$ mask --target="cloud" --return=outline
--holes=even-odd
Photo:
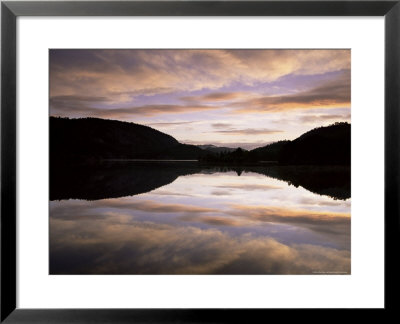
[[[220,210],[218,216],[208,214],[206,217],[200,213],[188,213],[178,219],[192,222],[211,224],[211,219],[216,219],[214,225],[232,226],[241,228],[245,227],[256,226],[256,224],[266,224],[268,223],[280,225],[290,226],[294,228],[301,228],[309,230],[322,237],[325,242],[330,241],[349,249],[350,228],[351,220],[349,213],[318,211],[312,210],[287,208],[272,206],[259,206],[239,204],[231,204],[225,208]],[[279,189],[279,187],[265,188],[262,185],[258,186],[233,186],[218,186],[218,188],[254,190],[262,190]],[[328,204],[320,206],[333,206]],[[204,222],[208,219],[210,221]]]
[[[51,115],[64,117],[69,116],[81,116],[107,118],[118,118],[123,119],[131,117],[135,115],[146,116],[152,116],[160,114],[173,114],[195,112],[217,109],[218,107],[211,106],[191,105],[175,105],[169,104],[149,105],[137,106],[122,108],[100,108],[89,105],[92,101],[75,100],[74,95],[70,98],[64,99],[63,96],[61,100],[59,97],[50,98]]]
[[[181,97],[180,99],[184,101],[195,102],[209,102],[230,101],[247,95],[247,94],[240,92],[214,92],[212,93],[207,94],[200,96],[193,96]]]
[[[53,102],[59,103],[59,104],[71,102],[78,103],[91,103],[96,102],[94,103],[103,102],[107,102],[111,101],[111,99],[106,97],[96,96],[87,96],[69,95],[66,95],[62,96],[58,96],[52,97],[49,99]]]
[[[147,88],[139,90],[121,91],[110,91],[109,94],[113,96],[122,96],[135,97],[140,95],[143,96],[153,96],[159,94],[165,94],[170,93],[175,91],[175,89],[168,87],[158,87],[154,88]]]
[[[335,79],[327,81],[317,86],[307,90],[303,90],[293,94],[279,95],[274,95],[259,97],[245,101],[240,101],[233,104],[231,102],[230,106],[237,109],[232,111],[237,113],[260,112],[282,112],[295,109],[335,108],[349,106],[350,102],[351,89],[350,86],[350,71],[345,71]]]
[[[192,195],[187,193],[177,192],[168,190],[158,189],[154,189],[156,190],[152,191],[152,194],[156,195],[167,196],[178,196],[187,197],[191,197]]]
[[[183,204],[169,204],[161,203],[149,200],[138,201],[112,200],[104,203],[104,207],[109,207],[121,209],[138,210],[147,212],[168,213],[204,213],[215,212],[219,210],[213,208],[194,206]],[[101,207],[103,204],[99,204]]]
[[[186,220],[202,222],[206,214],[218,214],[218,216],[212,215],[214,217],[226,216],[238,218],[231,223],[236,225],[240,223],[241,225],[250,224],[257,222],[268,222],[282,224],[288,224],[307,228],[316,232],[338,235],[348,234],[350,230],[350,214],[346,213],[338,213],[299,209],[292,209],[273,206],[259,206],[239,204],[233,204],[226,206],[229,208],[213,208],[193,205],[181,204],[173,204],[163,203],[151,200],[112,199],[105,201],[103,200],[96,202],[96,210],[86,203],[83,202],[72,205],[67,208],[62,205],[53,209],[55,217],[69,220],[72,214],[73,219],[83,219],[91,217],[96,214],[95,218],[99,218],[99,211],[103,209],[105,213],[114,210],[120,213],[136,211],[140,211],[148,213],[169,213],[178,214]],[[272,190],[281,189],[280,187],[260,184],[247,185],[233,184],[226,185],[216,185],[215,188],[228,189],[259,190]]]
[[[240,222],[231,218],[224,217],[208,216],[204,216],[206,217],[202,217],[195,219],[198,223],[200,220],[200,222],[211,225],[220,226],[240,226]]]
[[[150,200],[140,200],[118,199],[112,199],[108,200],[101,200],[96,202],[97,211],[85,202],[78,203],[67,207],[61,205],[53,208],[53,214],[55,218],[70,219],[70,217],[75,218],[89,218],[93,215],[101,214],[98,209],[110,210],[110,209],[134,211],[134,210],[152,213],[170,213],[191,214],[193,215],[213,212],[214,213],[219,211],[213,208],[204,207],[187,205],[188,204],[170,204],[162,203]]]
[[[300,200],[301,205],[302,204],[308,205],[327,206],[332,206],[341,207],[339,206],[350,208],[351,206],[351,202],[350,200],[346,201],[336,200],[324,200],[324,201],[312,199],[313,198],[307,198],[305,197]]]
[[[287,245],[267,237],[255,237],[249,234],[231,235],[216,229],[203,229],[190,226],[163,225],[150,222],[135,222],[123,223],[113,222],[108,219],[88,221],[65,221],[50,217],[50,274],[57,274],[311,274],[317,271],[335,271],[350,274],[350,251],[306,244]],[[203,219],[215,224],[219,219]]]
[[[211,126],[215,128],[227,128],[232,126],[232,124],[226,123],[212,123]]]
[[[346,70],[333,80],[326,81],[315,87],[292,94],[261,96],[243,99],[243,93],[213,93],[199,97],[190,97],[194,100],[185,100],[194,104],[153,104],[125,107],[115,107],[115,100],[112,96],[64,95],[50,97],[50,106],[52,115],[67,116],[74,114],[88,116],[108,118],[128,118],[136,115],[145,116],[153,116],[163,114],[176,114],[205,111],[216,110],[223,108],[229,108],[228,113],[234,114],[241,113],[265,113],[282,112],[301,109],[331,108],[346,107],[350,106],[351,92],[350,70]],[[251,129],[245,129],[241,130],[232,129],[215,131],[222,134],[245,135],[273,134],[283,131],[264,129],[259,130]],[[314,117],[326,120],[348,120],[350,115],[321,114]],[[221,106],[216,103],[223,98],[229,98],[234,101]],[[213,128],[222,128],[231,124],[225,123],[213,123]],[[302,116],[304,122],[312,122],[312,116]],[[164,126],[180,125],[176,123],[164,123]],[[215,104],[198,104],[208,100]]]
[[[314,115],[309,115],[301,116],[300,119],[303,123],[312,123],[324,121],[330,122],[337,121],[349,121],[351,118],[351,114],[318,114]]]
[[[217,185],[216,187],[220,188],[231,189],[249,190],[253,191],[254,190],[265,190],[278,189],[282,189],[282,187],[273,185],[269,185],[265,184],[266,185],[260,184],[251,184],[245,183],[241,184],[237,183],[232,183],[234,184]]]
[[[182,126],[180,125],[192,124],[196,122],[194,121],[186,121],[184,122],[161,122],[151,123],[147,124],[150,126],[167,127]]]
[[[217,196],[227,196],[231,195],[231,192],[226,190],[215,190],[211,192],[212,195]]]
[[[94,117],[127,120],[133,120],[138,117],[149,117],[170,114],[182,114],[207,111],[215,112],[219,110],[229,114],[286,112],[293,109],[328,108],[350,106],[350,50],[110,50],[86,50],[60,49],[50,51],[50,114],[54,116],[69,117]],[[303,77],[317,74],[321,75],[332,72],[336,74],[342,71],[338,78],[301,92],[276,95],[265,95],[257,88],[258,94],[246,91],[250,88],[281,80],[285,77],[299,75]],[[239,135],[271,134],[267,130],[251,133],[250,128],[239,131],[226,129],[222,134]],[[161,127],[172,127],[182,125],[171,123],[157,124]],[[224,131],[222,124],[214,123],[213,127]]]
[[[280,133],[284,132],[282,130],[264,129],[252,129],[248,128],[250,129],[238,129],[222,130],[214,131],[215,133],[231,135],[268,135],[273,134]]]
[[[59,96],[50,97],[49,101],[50,105],[51,114],[66,113],[67,115],[77,113],[93,113],[99,111],[101,114],[101,109],[93,107],[97,104],[106,104],[111,102],[111,99],[107,97],[91,96],[67,95]]]
[[[93,202],[72,200],[50,203],[50,273],[55,274],[310,274],[318,272],[333,272],[350,273],[350,215],[346,213],[337,213],[284,208],[269,206],[252,206],[236,204],[217,209],[208,207],[158,202],[133,198],[119,198]],[[284,243],[280,239],[256,234],[258,230],[271,226],[267,223],[273,223],[277,226],[286,226],[285,232],[296,234],[302,228],[309,230],[320,236],[313,244],[293,243]],[[168,214],[175,213],[176,217],[160,217],[157,222],[153,222],[155,213]],[[148,211],[153,214],[142,214],[143,221],[138,220],[139,215],[136,211]],[[324,246],[329,244],[336,248]]]
[[[50,51],[50,97],[71,95],[78,96],[83,94],[89,96],[96,96],[100,93],[112,98],[113,102],[126,102],[139,95],[153,95],[171,92],[194,91],[207,89],[213,91],[209,98],[205,97],[198,99],[218,101],[232,99],[233,94],[227,94],[218,90],[224,87],[239,83],[243,85],[252,86],[259,83],[272,82],[286,75],[310,75],[350,69],[350,50],[113,50],[109,49],[99,50],[54,49]]]
[[[265,96],[230,104],[230,106],[236,108],[233,112],[236,113],[242,113],[257,112],[261,113],[278,112],[301,109],[330,108],[346,107],[350,105],[351,94],[350,77],[350,71],[345,71],[335,79],[327,81],[310,89],[301,91],[294,94],[279,95]]]
[[[264,222],[269,222],[283,224],[289,224],[304,227],[319,233],[327,233],[335,235],[349,235],[350,231],[350,214],[346,213],[338,213],[307,210],[300,210],[271,206],[259,206],[237,205],[231,205],[232,209],[225,213],[253,221]]]

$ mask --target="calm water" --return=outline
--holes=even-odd
[[[132,164],[116,165],[69,172],[51,178],[50,225],[50,274],[319,274],[350,274],[350,194],[349,171],[335,168],[287,168],[283,167],[230,169],[226,168],[200,168],[196,165],[158,164]]]

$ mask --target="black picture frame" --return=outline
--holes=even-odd
[[[145,323],[243,322],[267,321],[267,316],[276,315],[286,317],[285,309],[117,309],[16,309],[16,194],[17,190],[16,173],[16,137],[17,133],[16,116],[16,44],[17,39],[16,20],[18,16],[384,16],[385,24],[385,190],[385,309],[376,309],[374,313],[364,312],[371,320],[376,315],[382,320],[381,315],[396,311],[399,277],[395,262],[398,257],[399,235],[400,231],[399,204],[400,111],[400,0],[393,1],[151,1],[92,1],[88,2],[64,1],[2,1],[1,8],[1,209],[1,322],[8,323],[132,323]],[[293,310],[299,317],[321,316],[322,310],[311,309]],[[335,316],[338,310],[323,310]]]

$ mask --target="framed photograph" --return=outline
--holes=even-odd
[[[1,320],[7,323],[53,322],[60,323],[113,322],[233,322],[288,309],[303,313],[320,309],[376,309],[378,317],[396,309],[394,294],[398,281],[393,260],[399,240],[399,109],[400,5],[398,1],[128,1],[124,2],[4,1],[1,7],[2,40],[1,155]]]

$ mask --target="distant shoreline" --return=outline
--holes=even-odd
[[[102,159],[102,161],[112,161],[110,162],[118,161],[125,162],[123,161],[141,162],[199,162],[199,160],[190,159],[188,160],[169,159],[168,159]]]

